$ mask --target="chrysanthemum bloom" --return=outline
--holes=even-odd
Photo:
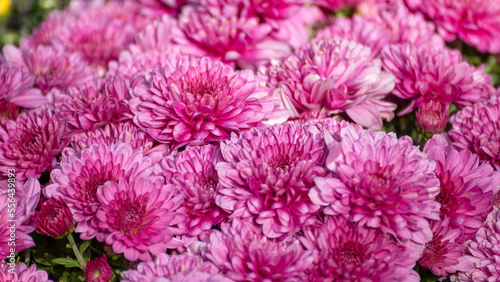
[[[439,178],[441,187],[440,192],[436,199],[441,204],[440,219],[450,218],[450,226],[459,230],[463,233],[454,241],[462,243],[473,237],[476,232],[480,227],[492,209],[493,195],[500,190],[500,172],[494,171],[492,167],[488,164],[481,164],[478,156],[466,150],[458,151],[454,149],[449,141],[440,135],[436,135],[425,144],[424,151],[429,159],[436,162],[435,174]]]
[[[37,266],[34,262],[29,268],[25,263],[21,262],[17,264],[13,264],[14,266],[12,269],[11,265],[2,261],[0,264],[0,281],[23,282],[27,281],[46,282],[54,282],[48,279],[48,275],[46,271],[42,270],[36,270]],[[14,270],[14,272],[11,271]]]
[[[74,19],[71,24],[67,27],[69,36],[58,38],[67,50],[81,53],[90,64],[100,68],[105,69],[109,61],[117,59],[119,52],[125,49],[134,40],[135,34],[156,17],[153,13],[149,16],[141,11],[141,6],[133,1],[111,1],[97,7],[92,7],[91,5],[79,7],[80,11],[72,11]]]
[[[69,37],[69,32],[66,27],[75,19],[70,16],[70,13],[67,11],[59,11],[55,10],[48,14],[46,19],[36,28],[33,30],[32,34],[21,38],[20,46],[25,46],[34,49],[41,45],[46,45],[57,46],[63,49],[64,48],[59,41],[58,38],[65,38]]]
[[[439,33],[443,36],[446,41],[453,41],[458,37],[466,43],[475,47],[482,53],[496,53],[500,52],[500,17],[497,16],[500,14],[500,1],[496,0],[461,0],[457,1],[443,0],[432,1],[418,0],[406,0],[406,3],[412,8],[422,12],[426,16],[436,23]]]
[[[482,163],[488,163],[496,169],[500,171],[500,101],[494,97],[486,102],[479,102],[470,107],[466,107],[456,114],[450,121],[452,128],[448,134],[455,148],[459,150],[467,150],[478,155]]]
[[[314,223],[316,214],[321,207],[309,201],[308,192],[314,184],[314,177],[325,175],[324,165],[326,154],[326,146],[321,138],[321,134],[315,127],[299,126],[288,123],[283,125],[275,125],[269,128],[255,129],[242,133],[238,136],[233,135],[230,140],[221,143],[221,149],[225,162],[221,162],[216,165],[220,186],[216,202],[221,208],[230,213],[231,218],[255,218],[257,224],[261,225],[266,236],[273,238],[295,233],[302,227]]]
[[[371,52],[369,48],[355,42],[343,39],[318,39],[309,44],[302,47],[297,52],[279,60],[272,60],[269,69],[269,84],[274,87],[283,100],[287,101],[284,106],[292,113],[292,118],[299,118],[305,112],[319,109],[323,106],[327,108],[329,114],[335,114],[344,113],[357,123],[370,128],[382,128],[382,118],[389,120],[393,118],[396,105],[382,100],[394,87],[394,75],[381,70],[381,62],[377,59],[371,60]]]
[[[199,51],[196,53],[189,53],[197,56],[204,55],[221,60],[228,63],[232,63],[236,62],[240,67],[246,68],[250,68],[268,59],[280,57],[291,51],[291,47],[287,42],[283,42],[272,37],[273,28],[269,23],[261,22],[259,17],[249,14],[244,5],[228,5],[219,1],[217,4],[210,7],[206,7],[201,5],[190,5],[183,7],[179,16],[179,26],[189,41],[197,47]]]
[[[19,107],[16,105],[6,101],[0,101],[0,124],[2,120],[11,120],[15,121],[17,118],[19,114]]]
[[[102,258],[96,258],[93,260],[89,260],[86,262],[86,266],[84,274],[86,281],[91,282],[111,282],[113,279],[113,273],[111,268],[107,261],[105,253]]]
[[[498,247],[500,240],[500,213],[498,210],[491,212],[483,226],[478,231],[475,237],[466,243],[467,246],[465,254],[468,259],[472,261],[473,265],[473,269],[471,271],[459,273],[456,277],[452,277],[452,281],[465,281],[469,282],[484,281],[498,281],[500,278],[500,251]]]
[[[25,115],[19,116],[16,121],[7,120],[3,122],[3,126],[6,130],[5,134],[0,134],[0,172],[6,176],[10,168],[16,170],[16,179],[21,180],[28,178],[39,178],[44,171],[51,171],[55,166],[57,161],[57,157],[66,146],[67,142],[66,135],[66,124],[56,116],[49,110],[44,110],[39,113],[32,111]]]
[[[79,53],[70,53],[66,51],[58,50],[49,46],[38,46],[35,50],[28,47],[19,49],[12,45],[5,45],[3,49],[5,60],[9,63],[18,65],[28,72],[36,76],[35,85],[46,95],[51,89],[56,88],[63,91],[72,86],[77,86],[93,79],[95,75],[93,70],[87,63]]]
[[[183,231],[176,226],[184,220],[184,215],[177,211],[184,197],[182,192],[165,185],[163,177],[153,177],[147,178],[134,178],[129,181],[121,179],[117,182],[109,181],[97,189],[97,199],[101,205],[96,215],[99,225],[99,232],[96,239],[105,242],[113,247],[113,251],[118,254],[123,253],[126,259],[130,261],[140,260],[145,261],[152,260],[151,254],[156,255],[166,252],[167,248],[173,249],[182,246],[182,242],[173,236],[180,235]]]
[[[190,273],[205,273],[212,277],[218,277],[222,280],[200,280],[203,281],[224,281],[225,278],[218,275],[219,269],[209,262],[204,262],[200,256],[182,255],[170,256],[164,253],[157,255],[154,261],[144,262],[140,263],[135,270],[130,269],[122,273],[123,279],[120,281],[127,282],[133,282],[137,281],[152,282],[156,281],[160,278],[171,279],[167,281],[175,280],[176,277],[184,277]],[[198,281],[196,280],[183,280],[186,281]]]
[[[408,244],[400,244],[390,235],[382,232],[381,230],[359,226],[342,216],[331,217],[327,216],[325,224],[321,223],[305,228],[299,239],[307,249],[316,251],[318,255],[315,259],[313,268],[308,273],[310,281],[420,281],[418,274],[412,269],[422,253],[422,248],[415,248]]]
[[[18,66],[1,63],[0,66],[0,103],[10,103],[20,107],[33,108],[39,107],[48,101],[42,94],[40,90],[33,87],[35,80],[34,76],[24,71]]]
[[[403,115],[409,113],[416,107],[420,107],[426,102],[431,100],[445,104],[454,103],[461,107],[469,106],[473,103],[483,101],[489,98],[495,92],[490,75],[483,74],[484,66],[478,68],[471,66],[468,62],[463,60],[460,51],[443,48],[417,48],[409,44],[389,45],[382,52],[384,68],[396,75],[396,86],[393,93],[400,98],[410,100],[408,106],[398,114]]]
[[[156,173],[164,176],[169,188],[185,192],[185,198],[179,211],[186,216],[180,227],[185,230],[184,234],[188,236],[198,236],[202,231],[206,231],[227,218],[227,213],[215,204],[215,200],[216,192],[219,187],[219,179],[215,167],[217,163],[224,161],[219,148],[212,145],[207,145],[200,147],[189,147],[175,155],[164,158],[161,163],[155,167]]]
[[[436,33],[435,34],[436,26],[431,22],[426,21],[422,14],[409,12],[406,6],[400,0],[389,0],[379,6],[379,8],[374,11],[363,16],[363,20],[375,23],[382,26],[391,31],[390,44],[406,43],[410,43],[414,46],[420,48],[440,48],[444,47],[444,39]]]
[[[340,133],[341,139],[336,146],[331,146],[326,166],[335,173],[333,177],[318,177],[314,179],[317,186],[312,188],[309,195],[313,203],[324,206],[323,213],[330,215],[349,215],[351,221],[367,227],[378,228],[403,240],[410,240],[418,244],[424,244],[432,239],[432,232],[427,219],[438,220],[440,204],[433,199],[439,194],[439,182],[434,173],[436,165],[434,161],[428,160],[418,147],[414,146],[411,138],[407,136],[398,139],[394,133],[364,131],[360,133],[354,128],[350,126],[341,129]]]
[[[86,131],[72,136],[72,145],[74,149],[70,147],[63,151],[63,156],[73,153],[74,150],[82,150],[96,144],[111,144],[121,142],[128,144],[132,147],[132,149],[141,151],[146,156],[151,158],[153,164],[160,161],[165,157],[170,154],[171,150],[168,145],[159,143],[143,130],[129,120],[127,122],[108,124],[101,128],[97,128],[92,131]]]
[[[78,133],[84,131],[89,131],[103,126],[103,125],[125,121],[131,119],[130,112],[125,100],[129,99],[130,97],[127,81],[122,76],[118,76],[103,80],[99,80],[96,85],[93,81],[88,83],[77,88],[71,87],[66,95],[60,95],[55,102],[56,113],[62,118],[67,121],[69,129],[72,133]]]
[[[277,105],[265,89],[261,88],[250,71],[236,71],[231,67],[219,62],[212,62],[209,58],[179,57],[173,61],[166,64],[161,68],[154,69],[144,77],[144,83],[136,87],[132,92],[133,97],[129,104],[134,115],[134,122],[149,133],[153,138],[163,143],[173,143],[177,148],[187,144],[194,145],[199,145],[214,141],[220,141],[228,138],[230,133],[262,125],[280,114],[273,111]]]
[[[202,252],[205,259],[213,263],[228,277],[236,281],[274,281],[278,280],[287,281],[302,281],[306,278],[305,271],[311,268],[314,258],[314,251],[310,250],[305,250],[297,239],[286,240],[274,239],[270,239],[262,234],[261,230],[248,222],[243,221],[235,218],[232,222],[225,222],[221,224],[221,231],[213,230]]]
[[[472,268],[472,263],[468,258],[464,256],[464,252],[465,246],[455,240],[463,233],[459,229],[451,228],[449,222],[451,218],[446,218],[445,220],[433,221],[431,223],[433,234],[433,239],[426,244],[423,254],[419,261],[420,266],[431,270],[436,276],[444,277],[458,271],[470,271]]]
[[[53,237],[57,239],[61,239],[74,230],[74,225],[75,223],[73,217],[69,208],[63,200],[54,198],[44,202],[41,206],[40,211],[36,211],[32,219],[36,228],[37,232],[43,235]]]
[[[20,252],[34,246],[35,244],[29,234],[35,231],[35,227],[31,221],[31,214],[35,209],[40,198],[41,189],[39,181],[31,178],[26,181],[20,181],[16,179],[14,187],[9,186],[9,180],[4,180],[0,181],[0,203],[2,203],[0,207],[0,260],[7,259],[8,262],[11,262],[9,257],[16,256],[12,254],[11,249],[15,249],[15,252]],[[12,209],[15,209],[15,213],[12,213]],[[5,281],[13,281],[11,280],[2,280]],[[14,222],[9,220],[17,220]],[[15,228],[12,227],[14,223]],[[13,243],[15,244],[13,248]]]
[[[420,107],[416,110],[416,118],[418,126],[425,132],[434,134],[444,132],[447,125],[450,117],[449,112],[449,104],[444,104],[431,100],[426,102]]]
[[[320,30],[315,37],[317,39],[322,38],[327,39],[342,38],[359,43],[370,48],[372,57],[377,57],[384,46],[386,46],[391,41],[391,31],[381,24],[375,21],[370,21],[368,17],[362,17],[358,15],[355,15],[351,18],[345,18],[335,19],[332,24]]]
[[[98,188],[108,181],[117,181],[121,179],[129,180],[147,177],[152,174],[153,170],[150,158],[146,157],[138,150],[133,150],[130,145],[119,142],[112,144],[97,144],[80,151],[76,150],[74,154],[62,159],[60,163],[60,168],[56,169],[51,172],[51,183],[44,188],[44,193],[48,198],[55,197],[59,197],[67,203],[72,213],[77,224],[76,229],[82,239],[87,240],[94,238],[99,228],[99,221],[96,217],[96,213],[100,205],[96,195]]]

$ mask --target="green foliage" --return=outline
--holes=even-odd
[[[9,13],[1,18],[0,19],[0,47],[8,43],[17,45],[22,37],[30,34],[34,28],[35,28],[48,16],[51,11],[64,8],[70,0],[10,0],[11,5]]]

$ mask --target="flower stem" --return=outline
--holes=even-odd
[[[73,238],[72,234],[70,232],[67,237],[70,243],[74,253],[80,265],[81,270],[85,270],[86,264],[84,260],[77,247],[76,243]]]

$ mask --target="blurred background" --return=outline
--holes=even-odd
[[[21,37],[27,35],[43,21],[52,10],[61,9],[67,5],[70,0],[0,0],[0,47],[8,43],[18,44]]]

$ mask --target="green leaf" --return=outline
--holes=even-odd
[[[80,245],[79,252],[83,254],[88,247],[92,241],[93,240],[88,240],[86,241],[82,241],[84,242]]]
[[[69,268],[74,267],[80,267],[80,266],[77,260],[70,258],[57,258],[53,260],[53,262],[64,266]]]
[[[91,256],[91,251],[92,250],[88,249],[86,251],[82,253],[83,260],[86,262],[89,260],[90,260]]]

